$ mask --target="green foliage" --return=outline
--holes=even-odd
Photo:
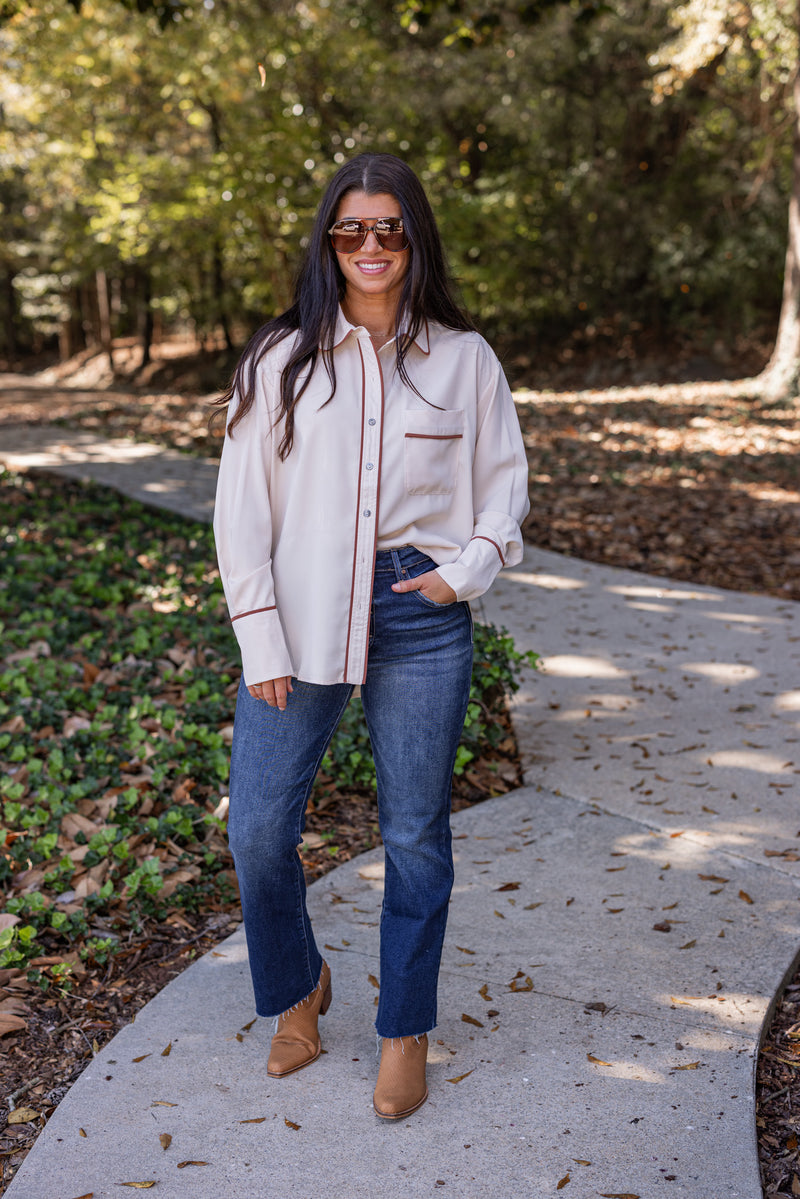
[[[227,778],[228,752],[220,728],[231,722],[238,654],[223,604],[210,528],[133,504],[113,492],[2,474],[0,492],[0,600],[4,655],[0,668],[0,794],[6,846],[0,860],[0,886],[11,895],[5,909],[20,920],[0,938],[0,969],[85,939],[91,919],[136,923],[144,915],[163,915],[187,881],[204,903],[230,899],[230,858],[213,813]],[[74,884],[98,872],[83,900],[75,900]],[[102,950],[86,941],[91,956]]]
[[[0,28],[0,44],[7,66],[0,84],[0,270],[14,285],[0,290],[0,305],[15,304],[0,328],[49,334],[96,320],[87,293],[101,269],[115,284],[115,332],[135,333],[145,302],[166,326],[190,322],[201,333],[237,322],[244,331],[285,305],[319,193],[338,164],[363,148],[399,152],[418,170],[431,194],[466,302],[493,339],[534,350],[560,336],[612,337],[641,326],[697,331],[701,324],[731,338],[775,315],[779,302],[791,160],[791,70],[796,54],[790,7],[772,0],[756,6],[746,26],[736,16],[714,56],[707,54],[668,87],[662,81],[678,17],[704,5],[546,0],[531,4],[445,0],[272,4],[268,21],[254,0],[199,5],[109,0],[37,0]]]

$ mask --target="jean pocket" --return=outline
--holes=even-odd
[[[427,557],[414,563],[404,570],[404,577],[411,579],[416,578],[420,575],[437,569],[436,562]],[[446,603],[440,603],[426,596],[419,589],[405,594],[415,598],[426,607],[437,609],[445,609],[453,607],[457,600],[450,601]]]
[[[404,457],[406,491],[412,495],[450,495],[455,491],[460,463],[465,421],[463,410],[433,410],[429,412],[412,409],[405,412]]]
[[[438,609],[445,609],[450,608],[457,602],[456,600],[445,603],[440,603],[424,595],[420,590],[409,593],[414,596],[427,607]]]

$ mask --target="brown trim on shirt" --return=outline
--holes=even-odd
[[[230,618],[232,622],[251,615],[263,612],[275,610],[278,605],[273,605],[241,613]]]
[[[410,439],[422,439],[443,440],[462,439],[463,433],[441,434],[429,434],[413,433],[405,432],[405,438]]]

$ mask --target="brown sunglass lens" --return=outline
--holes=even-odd
[[[336,229],[332,230],[331,238],[334,249],[338,252],[345,253],[352,253],[359,249],[366,239],[368,230],[366,226],[360,223],[354,227],[350,227],[346,230]],[[405,248],[407,244],[404,230],[401,224],[399,228],[393,223],[387,223],[379,222],[374,227],[374,231],[381,246],[390,251],[397,252]]]
[[[383,247],[391,251],[399,251],[405,248],[407,244],[405,232],[403,228],[397,229],[393,226],[386,230],[376,229],[377,236]]]

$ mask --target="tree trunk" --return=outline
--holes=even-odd
[[[140,270],[137,290],[139,294],[139,334],[142,344],[142,360],[140,366],[140,370],[150,363],[154,328],[152,301],[152,282],[149,268],[146,264]]]
[[[234,347],[227,311],[224,274],[220,239],[216,237],[214,245],[213,258],[213,278],[214,294],[217,310],[217,319],[223,333],[227,350],[232,351]]]
[[[17,343],[16,334],[18,326],[18,314],[15,289],[13,285],[14,275],[9,267],[4,273],[3,288],[4,303],[1,305],[4,309],[4,319],[3,324],[5,348],[9,363],[13,362],[17,355]]]
[[[107,354],[112,374],[115,373],[112,342],[108,284],[106,272],[99,268],[96,272],[96,288],[99,322],[100,343],[103,351]]]
[[[793,90],[794,112],[792,189],[789,206],[788,235],[782,302],[776,342],[771,359],[758,379],[760,393],[768,402],[779,403],[795,396],[800,392],[800,65],[795,70]],[[797,23],[800,29],[800,4],[798,2]]]

